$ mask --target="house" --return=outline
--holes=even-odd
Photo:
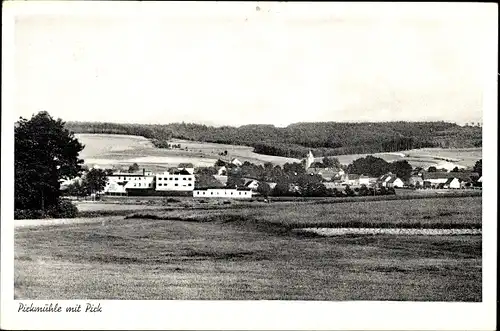
[[[380,176],[376,183],[378,186],[383,187],[403,187],[404,185],[403,181],[394,174],[390,173]]]
[[[243,163],[237,159],[235,158],[234,157],[231,161],[231,165],[232,164],[239,167],[240,165],[241,167]]]
[[[181,170],[167,171],[161,174],[156,174],[156,191],[190,191],[194,190],[195,182],[195,176],[186,169]]]
[[[369,177],[364,175],[360,175],[359,180],[359,185],[364,185],[369,186],[370,184],[370,179]]]
[[[193,198],[223,198],[244,199],[248,199],[252,198],[252,190],[245,188],[238,188],[234,189],[224,188],[207,188],[201,189],[202,188],[193,190]]]
[[[443,184],[443,188],[448,189],[460,189],[461,187],[461,182],[458,178],[452,177],[454,178],[448,178],[446,182]]]
[[[395,177],[391,177],[386,183],[386,187],[391,188],[400,188],[404,186],[404,185],[403,181],[399,178],[394,176]]]
[[[259,182],[257,180],[253,179],[250,179],[246,181],[244,185],[245,187],[250,189],[254,191],[259,187]]]
[[[154,190],[154,184],[155,176],[149,171],[144,170],[141,172],[128,173],[124,172],[116,172],[112,174],[107,176],[108,181],[102,193],[106,195],[128,195],[129,193],[133,193],[139,190]]]

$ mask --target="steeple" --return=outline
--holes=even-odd
[[[312,165],[310,164],[314,163],[314,157],[311,150],[310,150],[308,154],[306,159],[305,168],[307,169]]]

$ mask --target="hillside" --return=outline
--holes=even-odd
[[[235,145],[244,145],[253,147],[255,152],[262,154],[297,158],[301,158],[311,149],[316,156],[391,152],[433,147],[448,148],[469,148],[482,146],[482,131],[481,127],[462,126],[445,122],[376,122],[354,123],[325,122],[311,123],[298,123],[282,128],[271,125],[246,125],[238,127],[214,127],[196,124],[177,123],[161,125],[127,124],[83,122],[69,122],[65,124],[68,129],[76,133],[97,133],[120,134],[144,136],[152,141],[155,146],[162,147],[172,138]]]

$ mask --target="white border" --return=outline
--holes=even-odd
[[[495,330],[496,276],[496,232],[497,134],[497,73],[498,21],[496,4],[469,4],[447,3],[426,4],[414,3],[399,4],[393,3],[310,3],[203,3],[77,2],[9,1],[3,3],[2,34],[2,101],[1,220],[1,327],[7,329],[217,329],[316,329],[371,330],[375,329],[394,330],[410,329],[415,330]],[[313,6],[324,6],[324,13],[329,13],[332,6],[338,15],[355,15],[368,17],[374,13],[404,18],[408,13],[414,16],[439,17],[445,13],[456,18],[465,17],[474,11],[496,19],[489,36],[491,49],[485,53],[485,72],[483,162],[485,177],[483,191],[483,303],[354,302],[248,301],[99,301],[104,308],[104,312],[93,316],[86,314],[17,314],[17,304],[13,299],[13,177],[13,114],[15,93],[13,19],[18,14],[38,14],[116,15],[120,16],[161,14],[165,16],[183,15],[192,17],[205,16],[216,11],[230,16],[239,13],[253,15],[257,5],[300,18],[314,13],[309,9]]]

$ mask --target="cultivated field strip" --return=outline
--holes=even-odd
[[[293,230],[299,232],[314,233],[323,236],[334,236],[355,234],[356,235],[374,235],[378,234],[389,235],[423,235],[427,236],[448,235],[482,235],[482,229],[421,229],[399,228],[303,228]]]

